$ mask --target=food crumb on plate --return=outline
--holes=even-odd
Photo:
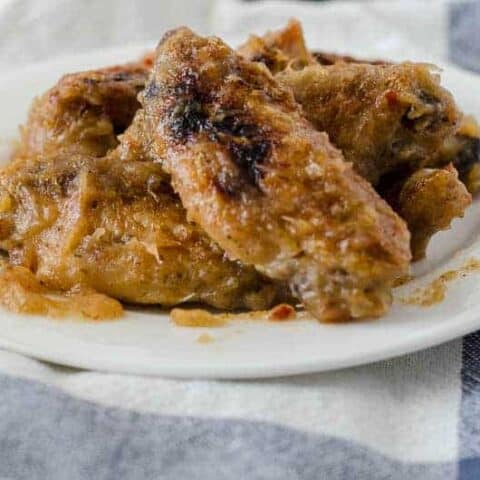
[[[420,287],[414,290],[410,296],[400,299],[401,302],[407,305],[416,305],[426,307],[442,302],[445,298],[448,284],[456,279],[465,277],[469,274],[476,272],[480,272],[480,260],[473,257],[465,261],[465,262],[462,266],[457,269],[449,270],[445,272],[424,287]]]
[[[175,308],[171,310],[170,315],[171,320],[178,326],[189,327],[220,327],[226,325],[226,319],[221,315],[215,315],[203,309],[185,309]]]
[[[268,313],[267,318],[272,321],[286,321],[293,320],[296,316],[296,311],[291,305],[287,304],[279,304],[271,309]]]
[[[214,341],[214,337],[207,333],[203,333],[197,337],[197,342],[201,344],[206,344],[211,343]]]
[[[175,325],[185,327],[221,327],[227,324],[229,320],[267,320],[273,322],[283,322],[293,320],[297,318],[297,313],[294,307],[288,304],[279,304],[269,310],[261,310],[238,313],[221,313],[215,314],[203,309],[187,309],[175,308],[171,310],[170,317]]]

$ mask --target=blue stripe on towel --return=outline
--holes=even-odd
[[[310,480],[441,479],[453,479],[456,475],[457,464],[407,464],[392,460],[370,449],[348,441],[326,436],[310,434],[268,423],[228,419],[206,419],[142,414],[120,409],[104,407],[72,397],[55,388],[31,381],[0,375],[0,478],[20,480],[55,479],[84,480],[156,479],[169,480],[233,480],[237,479],[288,480]]]
[[[480,364],[480,332],[466,336],[463,340],[462,365],[462,394],[459,425],[460,445],[460,455],[459,480],[480,480],[480,474]]]
[[[449,57],[451,61],[465,68],[478,72],[480,72],[480,0],[454,2],[449,5],[449,29],[448,34],[449,40],[448,44],[449,48]]]

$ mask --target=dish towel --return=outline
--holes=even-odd
[[[476,333],[441,346],[415,354],[363,367],[296,377],[246,381],[185,381],[79,371],[44,363],[13,353],[0,350],[0,480],[76,479],[271,480],[480,479],[480,333]],[[475,2],[448,3],[441,1],[275,2],[211,1],[49,0],[0,0],[0,71],[30,62],[98,47],[140,42],[155,44],[165,28],[186,23],[201,31],[219,34],[235,45],[243,40],[247,32],[260,32],[280,25],[293,15],[303,22],[310,46],[365,56],[418,59],[441,62],[449,58],[463,67],[480,70],[480,4]]]

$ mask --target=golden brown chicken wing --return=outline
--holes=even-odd
[[[425,257],[426,251],[430,238],[439,231],[448,229],[453,219],[463,216],[465,210],[471,203],[471,196],[464,183],[459,180],[457,169],[450,165],[443,168],[421,168],[405,179],[392,180],[379,187],[383,196],[400,216],[406,221],[411,234],[411,247],[413,260],[419,260]]]
[[[474,118],[469,115],[462,115],[462,116],[454,135],[446,135],[444,142],[435,156],[429,160],[429,164],[443,167],[452,164],[459,173],[461,181],[464,183],[470,193],[476,193],[480,188],[480,127]],[[326,65],[353,63],[358,63],[376,65],[391,65],[394,63],[381,60],[368,60],[325,52],[313,52],[313,57],[319,64]]]
[[[190,218],[202,226],[210,237],[217,241],[230,257],[252,265],[272,278],[288,281],[294,293],[317,318],[327,321],[382,314],[389,307],[391,282],[407,270],[410,257],[408,232],[404,223],[362,178],[356,175],[337,150],[331,146],[326,135],[315,130],[303,117],[289,90],[282,87],[262,64],[247,61],[216,38],[200,38],[185,27],[166,34],[158,48],[153,74],[143,93],[147,136],[151,137],[153,154],[171,176],[173,185],[178,192]]]
[[[277,78],[292,89],[296,99],[303,107],[307,117],[319,130],[328,132],[331,141],[342,150],[347,160],[352,162],[361,175],[376,186],[382,175],[400,168],[411,172],[434,163],[446,137],[454,137],[461,115],[455,105],[451,94],[440,86],[438,77],[429,66],[419,64],[371,65],[351,63],[328,66],[311,66],[298,71],[284,71]]]
[[[432,235],[441,230],[449,229],[452,219],[462,217],[465,210],[471,203],[471,196],[463,183],[458,180],[458,174],[453,165],[442,169],[432,169],[426,168],[418,170],[404,183],[398,198],[398,212],[407,222],[412,233],[412,253],[414,259],[424,258],[428,243]],[[438,208],[440,203],[442,207]]]
[[[136,111],[140,106],[136,96],[143,89],[149,73],[148,60],[114,67],[65,75],[55,86],[33,102],[26,124],[21,130],[21,140],[20,149],[17,155],[26,156],[34,156],[40,153],[45,154],[56,153],[60,148],[63,152],[68,148],[75,152],[96,156],[104,156],[109,149],[114,148],[118,143],[116,136],[124,131],[130,124]]]
[[[221,308],[266,308],[273,299],[275,289],[251,268],[227,259],[223,251],[194,224],[187,222],[184,209],[165,178],[160,166],[149,162],[121,162],[114,153],[103,159],[81,155],[54,156],[15,162],[0,174],[0,248],[8,253],[10,264],[28,267],[43,284],[54,290],[67,290],[77,285],[87,287],[121,300],[136,303],[171,305],[189,301],[198,301]]]
[[[269,69],[274,74],[289,68],[297,69],[317,62],[313,55],[307,49],[301,25],[297,20],[290,20],[285,28],[277,31],[269,32],[261,37],[254,35],[250,36],[246,43],[241,46],[237,49],[237,52],[249,60],[265,64]]]

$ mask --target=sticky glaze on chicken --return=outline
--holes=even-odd
[[[173,186],[178,192],[190,218],[199,224],[232,257],[254,266],[272,278],[288,281],[294,293],[317,318],[326,321],[383,314],[389,306],[391,282],[407,270],[410,257],[408,232],[404,223],[361,177],[344,161],[340,152],[331,146],[326,135],[315,130],[303,117],[289,90],[281,86],[262,64],[246,61],[217,38],[201,38],[185,28],[168,33],[158,47],[153,74],[143,93],[143,103],[146,114],[146,134],[151,137],[153,151],[158,161],[172,177]]]
[[[68,148],[78,152],[96,156],[104,156],[109,149],[114,148],[118,143],[116,136],[124,131],[130,124],[135,113],[139,106],[137,95],[144,87],[148,74],[148,60],[140,62],[97,70],[65,75],[56,85],[33,102],[26,124],[21,130],[21,138],[19,156],[33,156],[40,153],[48,154]]]
[[[471,203],[471,196],[463,182],[459,181],[457,171],[451,164],[443,168],[421,168],[405,179],[400,179],[396,182],[392,181],[387,184],[387,190],[381,193],[407,223],[412,236],[411,240],[412,256],[414,260],[419,260],[425,257],[428,244],[431,237],[439,231],[449,229],[452,219],[463,216],[465,210]]]
[[[469,115],[462,115],[454,135],[447,135],[436,156],[429,160],[429,163],[441,168],[448,165],[452,164],[459,174],[461,180],[466,186],[470,193],[476,193],[480,188],[480,127],[474,118]],[[379,65],[393,65],[394,63],[381,60],[373,60],[361,59],[349,56],[317,51],[312,53],[314,58],[320,65],[348,64],[349,63]],[[296,42],[300,45],[304,46],[303,37],[297,38]],[[289,30],[288,26],[276,34],[280,36],[281,32],[285,32]],[[277,49],[280,47],[275,45]]]
[[[293,89],[296,100],[303,106],[307,118],[321,131],[327,131],[332,142],[342,150],[347,160],[353,162],[357,171],[376,186],[383,175],[399,168],[408,168],[411,172],[434,163],[446,137],[454,136],[461,117],[450,93],[440,86],[438,77],[429,66],[421,64],[373,65],[351,63],[334,65],[328,67],[310,66],[298,71],[290,71],[280,74],[278,79]]]

